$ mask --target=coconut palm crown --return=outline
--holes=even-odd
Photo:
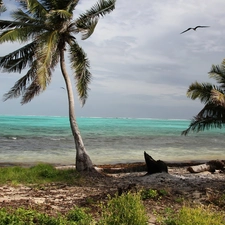
[[[68,51],[70,63],[74,75],[77,92],[82,105],[84,105],[88,95],[88,86],[91,80],[90,65],[89,61],[84,51],[77,43],[75,36],[80,33],[83,40],[88,38],[92,35],[100,17],[102,17],[114,10],[116,0],[99,0],[91,9],[80,15],[75,20],[73,13],[80,0],[20,0],[18,9],[11,13],[12,20],[0,20],[0,44],[7,42],[11,42],[22,43],[20,48],[0,58],[0,66],[4,72],[15,72],[20,73],[26,68],[26,72],[4,96],[4,100],[21,97],[21,104],[27,103],[46,89],[50,83],[55,67],[60,64],[61,71],[65,81],[68,96],[69,108],[69,115],[70,123],[75,142],[76,150],[76,167],[78,171],[93,170],[93,165],[84,147],[75,118],[74,107],[74,100],[71,81],[66,69],[65,56],[65,51]]]
[[[215,85],[210,83],[200,83],[196,82],[191,84],[187,92],[187,96],[194,100],[198,98],[205,105],[201,111],[193,118],[188,128],[182,132],[182,135],[187,135],[191,131],[197,132],[202,131],[213,128],[221,128],[225,126],[225,59],[220,65],[213,65],[209,73],[209,77],[215,79],[219,85]]]

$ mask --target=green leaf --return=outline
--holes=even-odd
[[[91,80],[91,74],[89,70],[90,64],[89,66],[89,61],[87,58],[85,53],[81,47],[75,42],[74,43],[70,48],[70,60],[72,69],[75,71],[75,76],[77,91],[82,105],[84,105],[86,100],[88,96],[88,86]]]

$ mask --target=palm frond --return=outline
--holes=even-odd
[[[45,29],[46,30],[44,26],[40,26],[31,25],[27,26],[26,26],[19,28],[8,29],[4,31],[0,34],[0,43],[7,42],[26,42],[30,39],[33,38],[35,39],[42,31],[43,33]]]
[[[86,39],[91,36],[92,32],[93,33],[98,21],[98,18],[107,14],[114,10],[116,0],[99,0],[99,2],[94,5],[91,9],[86,11],[86,13],[80,15],[80,16],[75,22],[76,28],[77,26],[76,32],[81,32],[82,34],[82,39]]]
[[[212,65],[212,67],[209,73],[209,77],[212,78],[214,78],[218,83],[223,85],[224,87],[225,85],[225,67],[221,65]]]
[[[8,62],[3,71],[6,72],[22,72],[20,71],[26,67],[26,60],[25,62],[24,58],[16,58],[18,59],[13,59],[9,61]]]
[[[24,12],[20,9],[17,10],[12,13],[11,12],[11,16],[14,20],[14,22],[17,22],[22,23],[23,26],[27,26],[28,24],[30,25],[34,24],[38,25],[36,24],[40,23],[40,20],[38,20],[30,16],[29,15],[28,13]]]
[[[26,90],[23,96],[22,95],[22,99],[21,103],[22,105],[27,103],[31,101],[35,96],[39,95],[42,91],[42,89],[36,80],[34,80]]]
[[[59,62],[60,54],[59,48],[57,48],[52,56],[51,65],[52,66],[50,66],[52,73]]]
[[[3,100],[5,101],[12,98],[16,98],[22,95],[26,91],[27,87],[28,84],[35,79],[36,75],[37,68],[36,65],[38,65],[34,61],[32,66],[24,76],[18,80],[15,84],[10,90],[10,91],[3,95],[4,99]]]
[[[51,74],[52,76],[50,68],[45,65],[39,63],[39,66],[37,72],[37,82],[36,82],[39,87],[43,90],[45,90],[49,83],[50,83],[51,79]]]
[[[77,5],[79,1],[80,0],[71,0],[67,3],[66,10],[71,13],[72,13]]]
[[[194,117],[189,126],[188,129],[184,130],[182,133],[182,135],[187,135],[190,131],[197,132],[207,130],[214,128],[220,128],[220,129],[225,126],[225,108],[219,105],[211,104],[207,104],[198,114],[198,115]]]
[[[30,64],[33,62],[34,56],[34,51],[36,46],[36,42],[32,42],[19,49],[18,49],[15,51],[6,55],[7,56],[0,57],[0,67],[4,69],[5,71],[10,72],[18,72],[20,73],[28,64],[29,62]]]
[[[7,10],[5,6],[1,0],[0,5],[0,16],[1,14],[1,13],[5,12]]]
[[[211,91],[212,89],[216,89],[216,86],[209,83],[201,83],[195,82],[190,85],[187,91],[187,97],[192,98],[190,99],[194,100],[198,98],[201,102],[206,103],[208,103],[210,101]]]
[[[51,32],[45,32],[45,33],[41,35],[41,41],[38,45],[36,53],[36,57],[37,57],[39,63],[37,71],[37,81],[41,88],[44,90],[50,82],[51,78],[51,69],[53,70],[55,65],[52,60],[53,58],[55,59],[54,55],[56,52],[59,40],[58,31],[55,31]]]
[[[72,18],[72,14],[66,10],[61,9],[59,10],[51,10],[49,14],[51,16],[57,16],[62,19],[68,20]]]
[[[25,25],[25,26],[29,25],[33,25],[31,24],[24,24],[23,22],[15,21],[0,20],[0,29],[2,29],[2,30],[6,28],[8,29],[11,28],[19,28]]]
[[[10,29],[12,30],[7,30],[1,33],[0,38],[0,43],[6,42],[11,41],[9,42],[14,42],[19,41],[18,34],[19,34],[18,29]]]
[[[211,99],[212,103],[216,104],[214,105],[219,105],[225,108],[225,97],[224,93],[218,90],[213,89],[211,92]]]
[[[65,9],[66,10],[70,12],[72,12],[74,9],[77,4],[78,4],[79,0],[49,0],[45,0],[41,2],[46,9],[50,11],[53,10]],[[70,8],[72,11],[69,11]]]
[[[70,20],[72,19],[73,15],[65,10],[51,10],[49,13],[45,22],[45,24],[49,31],[50,30],[59,30],[61,34],[62,33],[66,31]]]
[[[98,17],[103,16],[109,13],[115,9],[115,6],[116,0],[99,0],[91,9],[86,11],[86,13],[80,15],[80,18],[79,16],[78,21],[81,20],[85,20],[83,19]]]
[[[4,98],[3,100],[5,101],[12,98],[16,98],[20,96],[22,96],[21,104],[24,104],[30,102],[36,95],[40,94],[41,91],[43,91],[42,87],[40,86],[38,81],[37,80],[37,72],[38,64],[37,60],[35,60],[32,65],[32,66],[28,71],[25,76],[24,76],[18,80],[15,84],[10,90],[10,91],[3,96]]]
[[[86,55],[81,47],[75,42],[74,43],[74,44],[70,46],[70,60],[72,69],[76,72],[75,73],[76,86],[79,97],[80,100],[82,105],[84,105],[86,100],[88,96],[88,90],[89,90],[88,86],[91,80],[91,74],[89,70],[90,64],[89,66],[89,61],[86,56]]]
[[[92,19],[91,19],[82,25],[80,23],[79,29],[77,26],[76,32],[80,33],[79,32],[82,34],[82,40],[84,40],[90,37],[93,33],[98,22],[98,19],[96,18]]]
[[[34,18],[38,18],[42,20],[44,20],[48,12],[48,11],[44,6],[44,4],[42,4],[37,0],[23,0],[19,1],[21,6],[22,6],[23,9],[27,10],[27,13],[31,14]]]

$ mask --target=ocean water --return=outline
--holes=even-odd
[[[217,129],[199,133],[194,133],[187,136],[181,136],[181,132],[187,128],[190,122],[189,120],[173,120],[151,119],[111,118],[77,118],[78,125],[87,151],[94,164],[122,163],[135,162],[144,162],[144,150],[156,160],[160,159],[166,161],[206,160],[217,159],[225,159],[225,131],[221,129]],[[0,163],[28,163],[45,162],[66,165],[75,164],[75,147],[70,128],[68,117],[29,116],[0,116]]]

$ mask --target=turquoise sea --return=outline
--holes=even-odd
[[[77,120],[79,127],[86,149],[94,164],[122,163],[135,162],[144,162],[144,150],[155,159],[160,159],[166,161],[207,160],[216,159],[225,159],[225,131],[220,129],[191,134],[187,136],[181,136],[181,132],[188,127],[190,120],[184,120],[143,119],[124,118],[78,118]],[[0,163],[22,163],[45,162],[67,165],[74,164],[75,160],[75,149],[68,118],[64,117],[34,116],[2,116],[0,118]]]

